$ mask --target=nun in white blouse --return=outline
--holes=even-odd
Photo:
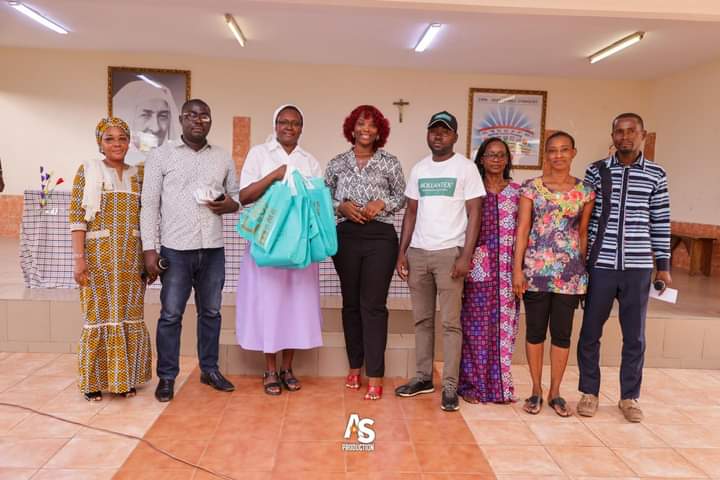
[[[316,262],[303,269],[288,269],[258,266],[247,251],[243,258],[238,282],[236,312],[236,332],[238,344],[246,350],[262,351],[265,355],[266,366],[263,378],[264,391],[269,395],[281,395],[283,387],[290,392],[298,390],[302,387],[292,370],[294,349],[311,349],[322,345],[322,316],[320,306],[319,279],[319,268]],[[245,206],[254,202],[275,182],[283,179],[288,166],[293,167],[306,176],[322,177],[322,172],[318,161],[298,144],[303,128],[303,114],[297,106],[288,104],[278,108],[273,115],[273,132],[265,143],[252,147],[244,163],[240,179],[240,201]],[[282,350],[282,365],[278,370],[276,354]]]

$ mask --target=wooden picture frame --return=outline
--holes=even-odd
[[[545,126],[547,99],[547,91],[477,88],[470,88],[468,99],[468,118],[467,151],[468,158],[473,160],[476,152],[482,142],[489,137],[499,137],[508,143],[513,157],[513,169],[542,170],[545,135]]]
[[[107,103],[108,116],[116,116],[121,118],[130,126],[131,136],[131,143],[126,162],[132,164],[142,163],[149,151],[162,145],[167,141],[180,140],[179,113],[184,102],[191,98],[191,71],[181,70],[118,66],[108,66]]]

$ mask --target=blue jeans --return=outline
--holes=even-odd
[[[642,269],[621,271],[597,268],[589,268],[589,282],[582,325],[577,350],[579,373],[579,391],[588,394],[599,395],[601,380],[601,373],[599,365],[600,351],[600,342],[604,325],[610,314],[615,298],[619,304],[619,320],[622,333],[622,348],[620,372],[621,399],[638,399],[640,394],[646,344],[645,333],[646,316],[652,273],[652,269]]]
[[[200,367],[203,372],[218,371],[219,338],[221,327],[221,313],[222,293],[225,277],[225,265],[224,248],[189,250],[184,251],[161,247],[160,255],[168,260],[169,268],[161,275],[161,312],[157,327],[157,376],[162,379],[175,379],[179,372],[179,360],[182,319],[192,288],[195,288],[195,301],[197,312],[197,348]]]

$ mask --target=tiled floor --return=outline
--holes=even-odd
[[[108,480],[114,475],[137,445],[136,441],[69,424],[15,408],[0,405],[0,480]],[[106,395],[101,403],[89,403],[83,399],[76,386],[77,356],[71,355],[36,353],[12,353],[0,352],[0,402],[19,404],[84,424],[140,436],[145,434],[165,408],[153,398],[154,383],[138,390],[138,397],[128,399]],[[178,380],[184,382],[197,363],[192,359],[182,358],[181,363],[181,375]]]
[[[492,472],[464,419],[459,414],[446,414],[439,409],[439,393],[409,400],[387,395],[379,402],[370,403],[362,400],[363,392],[346,391],[340,378],[305,378],[303,390],[274,397],[267,397],[260,387],[260,379],[245,377],[233,377],[238,390],[231,395],[210,391],[192,376],[180,394],[145,436],[178,454],[184,451],[187,458],[234,478],[300,478],[421,478],[424,473],[438,474],[434,478],[447,478],[448,473],[463,473],[468,478],[493,478]],[[166,458],[141,445],[130,457],[117,479],[159,478],[172,467],[177,468],[170,478],[207,479],[210,475],[198,473],[193,477],[192,469],[170,464]],[[374,452],[342,452],[343,436],[350,413],[375,419],[374,429],[377,435]]]
[[[94,426],[139,435],[182,458],[238,479],[481,479],[720,478],[720,371],[645,369],[643,405],[647,420],[642,424],[626,424],[615,405],[617,369],[603,368],[603,393],[599,414],[591,420],[576,416],[562,420],[546,407],[538,417],[523,413],[520,405],[462,405],[460,415],[441,412],[438,393],[412,399],[395,399],[390,388],[381,402],[363,402],[361,392],[345,392],[341,378],[303,378],[304,390],[275,397],[264,396],[257,378],[232,377],[238,388],[233,394],[218,393],[199,383],[192,359],[183,359],[182,375],[187,381],[167,408],[152,397],[154,385],[147,386],[133,399],[107,397],[98,404],[84,402],[74,385],[75,357],[71,355],[0,353],[0,402],[15,402]],[[137,442],[46,418],[9,407],[0,407],[0,479],[82,480],[125,479],[209,480],[217,478],[174,461]],[[350,412],[375,419],[375,451],[371,453],[342,452],[343,435]],[[513,367],[519,399],[529,394],[529,375],[525,366]],[[569,369],[562,392],[574,407],[577,370]]]
[[[535,478],[539,477],[588,479],[593,478],[720,478],[720,371],[661,369],[645,369],[642,398],[642,405],[646,418],[642,424],[627,424],[616,405],[618,392],[618,368],[602,368],[603,377],[599,412],[593,419],[576,416],[566,419],[559,418],[546,406],[538,416],[525,415],[519,402],[511,407],[490,405],[473,408],[465,404],[462,413],[498,478]],[[574,408],[579,398],[577,391],[577,368],[570,366],[560,391]],[[513,366],[518,398],[524,398],[531,393],[527,368]]]

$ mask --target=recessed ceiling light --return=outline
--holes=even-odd
[[[67,30],[56,23],[20,2],[10,0],[12,1],[8,1],[8,5],[20,12],[49,29],[50,29],[60,34],[68,34]]]
[[[588,57],[590,63],[593,64],[630,46],[638,42],[644,38],[645,32],[639,31],[625,37],[602,49]]]
[[[240,28],[237,24],[234,18],[231,14],[227,13],[226,12],[225,17],[226,23],[238,42],[243,48],[246,44],[246,39],[243,34]]]
[[[421,38],[415,47],[414,50],[419,53],[427,49],[430,44],[437,34],[442,26],[442,24],[438,23],[431,23],[427,28],[423,34]]]

